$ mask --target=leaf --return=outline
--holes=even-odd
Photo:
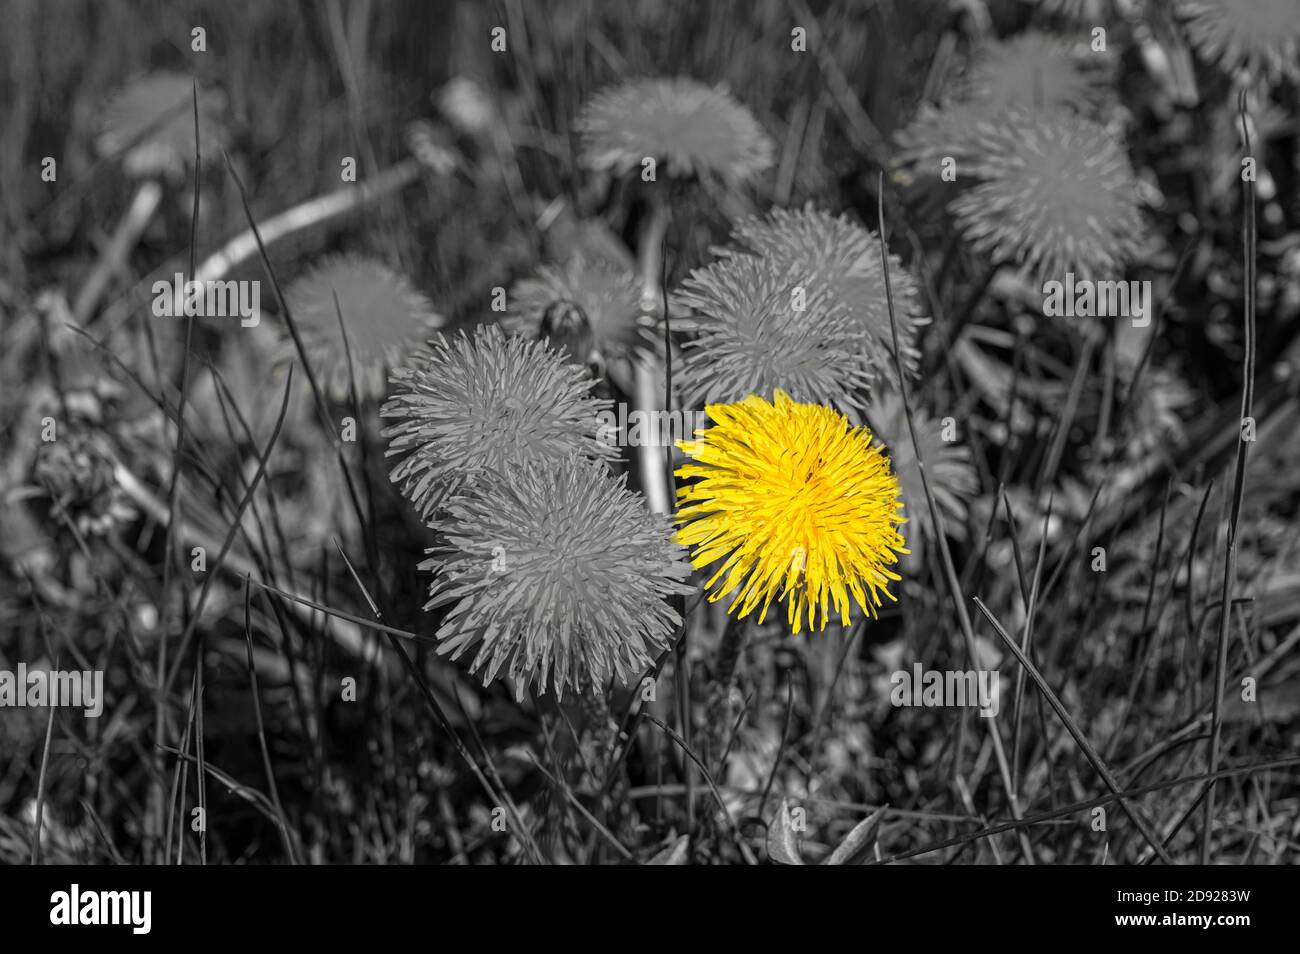
[[[876,831],[888,806],[882,806],[856,825],[844,839],[822,863],[828,865],[845,865],[856,864],[870,849],[875,840]]]
[[[768,827],[767,840],[767,850],[771,859],[781,864],[794,865],[803,865],[804,863],[798,851],[797,836],[793,829],[788,801],[783,799],[779,813]]]
[[[675,842],[652,857],[646,864],[653,865],[683,865],[687,863],[687,848],[689,839],[688,835],[682,834]]]

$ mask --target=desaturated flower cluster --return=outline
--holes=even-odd
[[[849,621],[852,605],[872,616],[899,577],[904,507],[924,496],[919,474],[925,461],[939,509],[960,525],[977,484],[968,449],[938,436],[941,422],[920,408],[907,428],[900,388],[921,371],[918,335],[928,322],[921,284],[869,227],[810,205],[737,218],[727,243],[671,290],[668,314],[646,319],[646,248],[634,259],[598,223],[566,222],[567,248],[512,286],[504,326],[435,340],[394,372],[386,405],[393,479],[440,536],[424,567],[435,574],[428,607],[443,611],[441,651],[470,658],[473,670],[560,691],[631,679],[669,645],[681,620],[671,598],[689,593],[685,546],[712,601],[729,595],[735,616],[764,618],[772,602],[784,602],[792,631]],[[912,180],[938,178],[943,162],[961,170],[946,201],[958,235],[993,266],[1008,264],[1036,276],[1114,271],[1133,258],[1144,236],[1136,180],[1120,143],[1099,122],[1108,94],[1106,67],[1054,35],[1032,30],[979,46],[938,99],[899,135],[898,169]],[[653,158],[670,178],[752,187],[773,160],[773,145],[752,113],[725,90],[682,78],[646,78],[603,89],[575,119],[584,169],[630,179]],[[707,412],[711,424],[680,444],[677,531],[610,471],[635,466],[600,440],[596,422],[610,388],[598,383],[607,357],[631,366],[648,354],[675,359],[672,400]],[[659,215],[684,193],[655,193],[652,175],[640,183]]]
[[[472,335],[439,336],[393,373],[390,395],[384,409],[395,481],[440,537],[423,568],[435,573],[426,609],[446,609],[438,631],[439,651],[457,658],[469,654],[471,671],[482,672],[485,682],[507,674],[521,698],[530,682],[540,691],[602,691],[612,680],[629,684],[666,649],[681,617],[668,598],[685,594],[689,568],[665,518],[651,513],[642,498],[608,470],[614,450],[599,438],[597,414],[610,406],[590,394],[594,381],[583,368],[538,340],[506,335],[498,326],[483,326]]]

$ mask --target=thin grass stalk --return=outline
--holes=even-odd
[[[173,680],[167,665],[169,598],[172,566],[176,557],[173,528],[176,522],[176,510],[182,482],[181,458],[185,435],[185,418],[192,347],[194,316],[187,313],[176,421],[176,440],[173,451],[171,471],[167,495],[168,517],[163,550],[163,572],[161,606],[161,624],[157,654],[154,739],[156,751],[162,746],[166,729],[166,698]],[[201,189],[200,185],[201,155],[197,83],[195,79],[192,83],[192,101],[195,143],[194,158],[194,183],[189,255],[189,274],[194,276],[197,260],[197,233],[199,218]],[[151,796],[153,807],[153,838],[163,830],[161,778],[164,760],[160,751],[155,757],[157,770]],[[164,859],[168,847],[163,844]]]
[[[1027,671],[1065,726],[1080,749],[1113,794],[1119,795],[1121,790],[1114,776],[1070,715],[1068,711],[1037,668],[1024,654],[993,615],[978,597],[973,597],[975,603],[1023,668]],[[1172,865],[1172,860],[1165,850],[1161,840],[1129,799],[1122,797],[1118,800],[1122,808],[1147,841],[1165,863]]]
[[[926,472],[907,389],[893,300],[884,217],[884,170],[878,175],[878,225],[883,270],[893,346],[893,354],[900,394],[911,440],[916,453],[917,468],[921,478],[947,585],[956,610],[966,649],[972,665],[978,667],[979,659],[973,628],[963,598],[946,536],[946,530]],[[989,732],[1002,784],[1013,817],[1019,820],[1022,815],[1002,741],[993,720],[983,720]],[[1028,864],[1035,864],[1033,853],[1026,835],[1021,830],[1018,834],[1023,856]]]
[[[1249,444],[1242,432],[1253,415],[1256,333],[1255,301],[1257,236],[1254,182],[1243,179],[1243,303],[1245,328],[1241,414],[1236,451],[1231,511],[1227,525],[1224,570],[1220,602],[1221,612],[1215,663],[1215,677],[1208,764],[1211,775],[1217,770],[1220,754],[1222,711],[1233,588],[1235,580],[1238,526],[1245,490],[1245,477]],[[1210,862],[1212,829],[1215,804],[1215,788],[1212,781],[1205,799],[1199,855],[1201,865]],[[1247,156],[1251,153],[1247,108],[1248,90],[1242,89],[1239,94],[1238,108]]]

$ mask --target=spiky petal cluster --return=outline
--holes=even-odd
[[[568,301],[577,305],[590,321],[596,349],[603,355],[625,356],[637,348],[651,345],[646,332],[638,323],[640,291],[630,271],[608,264],[596,262],[581,254],[573,254],[563,265],[543,265],[535,274],[516,282],[509,297],[510,306],[503,324],[509,332],[536,338],[545,311],[557,302]]]
[[[675,329],[695,331],[697,336],[685,344],[679,381],[687,405],[734,402],[751,393],[769,395],[779,387],[800,399],[848,409],[861,406],[860,394],[872,385],[872,367],[866,359],[866,335],[846,308],[835,307],[829,282],[809,281],[809,275],[756,255],[738,254],[723,257],[690,275],[675,295],[677,303],[693,309],[698,317],[674,325]]]
[[[888,458],[873,443],[869,429],[851,426],[845,417],[824,406],[797,403],[779,389],[772,404],[756,395],[734,404],[707,407],[713,426],[697,431],[698,440],[679,444],[692,460],[677,471],[679,477],[695,480],[679,490],[678,541],[692,548],[692,562],[697,568],[722,561],[706,585],[712,602],[737,591],[728,609],[743,618],[757,608],[761,622],[773,600],[787,601],[787,619],[797,634],[806,620],[810,628],[825,628],[832,605],[844,625],[849,623],[850,598],[874,617],[882,594],[892,600],[887,584],[901,578],[889,568],[907,551],[898,527],[904,522],[897,478],[891,472]]]
[[[576,125],[582,136],[582,163],[586,168],[622,175],[634,169],[641,170],[644,158],[651,157],[664,163],[669,177],[715,177],[735,184],[752,179],[772,164],[773,144],[749,110],[722,89],[707,86],[688,78],[650,78],[630,81],[597,93],[584,109]]]
[[[874,380],[893,375],[892,336],[879,236],[842,216],[835,216],[809,206],[801,210],[775,209],[765,218],[752,217],[741,220],[733,229],[732,238],[738,248],[722,250],[723,258],[750,251],[766,260],[774,270],[801,276],[804,287],[824,288],[826,308],[845,313],[867,338],[862,355]],[[917,326],[924,323],[917,285],[896,256],[890,255],[890,278],[895,317],[906,363],[914,366],[918,357],[912,345]]]
[[[1230,71],[1244,69],[1258,75],[1300,77],[1300,0],[1177,0],[1176,9],[1198,54],[1204,59]]]
[[[391,395],[380,413],[395,422],[383,432],[390,440],[388,455],[402,457],[390,476],[427,519],[444,498],[485,473],[512,474],[526,462],[566,461],[572,454],[603,460],[615,457],[616,449],[599,437],[597,414],[611,405],[589,395],[594,382],[584,369],[547,350],[542,342],[507,336],[496,326],[481,326],[472,337],[439,335],[406,366],[393,370]]]
[[[530,681],[543,693],[551,686],[560,698],[566,690],[604,689],[612,677],[628,686],[667,647],[680,618],[667,598],[692,592],[684,551],[673,542],[669,518],[651,512],[640,495],[626,489],[624,477],[613,478],[600,463],[573,457],[562,464],[525,465],[506,478],[483,479],[447,504],[445,515],[432,524],[446,540],[421,567],[437,571],[426,609],[452,606],[438,632],[439,652],[457,658],[471,652],[470,672],[482,672],[484,684],[505,673],[521,697]]]
[[[974,176],[980,183],[962,193],[950,206],[967,241],[995,262],[1020,264],[1040,278],[1072,271],[1081,276],[1114,275],[1135,252],[1145,231],[1139,208],[1139,187],[1123,149],[1100,125],[1084,120],[1040,112],[1012,111],[1001,119],[978,123],[962,174]]]
[[[348,400],[353,373],[360,398],[382,398],[386,389],[385,371],[421,344],[443,321],[426,298],[414,289],[407,279],[380,262],[356,256],[329,257],[295,281],[286,292],[287,305],[303,340],[304,348],[323,389],[335,400]],[[286,329],[280,350],[281,360],[297,355]]]

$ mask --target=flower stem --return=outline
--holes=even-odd
[[[643,314],[656,315],[660,307],[663,258],[663,244],[669,219],[668,202],[656,191],[653,198],[650,219],[642,232],[638,245],[638,266],[641,290],[641,307]],[[647,442],[636,449],[641,476],[641,483],[651,510],[657,513],[671,513],[672,504],[665,467],[658,448]],[[669,395],[659,396],[661,365],[655,357],[643,351],[636,356],[635,381],[635,409],[650,412],[666,409]],[[650,419],[657,419],[652,413]]]

